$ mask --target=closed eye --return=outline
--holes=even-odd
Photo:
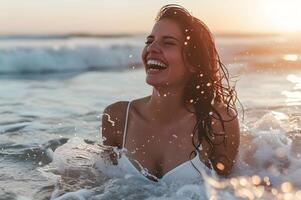
[[[176,43],[172,42],[163,42],[164,45],[176,45]],[[152,43],[154,41],[146,41],[145,44],[148,45]]]
[[[175,43],[170,42],[166,42],[163,44],[170,45],[175,45]]]

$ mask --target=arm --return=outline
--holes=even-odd
[[[224,129],[221,122],[216,115],[212,120],[213,123],[212,128],[215,134],[218,134],[213,139],[214,144],[211,155],[210,160],[216,172],[220,175],[226,176],[230,174],[234,164],[235,164],[235,160],[237,155],[240,141],[240,133],[238,119],[237,117],[233,119],[233,116],[235,116],[235,111],[230,109],[228,113],[225,105],[219,105],[215,107],[220,114],[223,120],[229,121],[224,123]]]
[[[104,109],[102,117],[102,136],[104,140],[103,144],[105,145],[114,146],[121,148],[122,142],[122,136],[124,124],[124,111],[126,107],[127,103],[128,102],[117,102],[115,103],[110,105]]]

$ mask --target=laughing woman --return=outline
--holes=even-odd
[[[157,16],[156,21],[150,34],[146,39],[145,46],[142,52],[142,59],[146,74],[146,82],[154,88],[151,95],[128,102],[122,101],[111,104],[104,111],[102,122],[102,135],[105,139],[104,144],[128,151],[128,156],[120,156],[127,161],[125,167],[147,180],[156,181],[164,180],[173,181],[179,179],[196,177],[201,169],[213,169],[220,175],[228,176],[233,168],[238,150],[240,134],[237,113],[235,106],[236,92],[229,84],[227,71],[219,58],[212,35],[204,23],[190,14],[183,7],[173,4],[162,7]],[[138,171],[141,166],[146,170]]]

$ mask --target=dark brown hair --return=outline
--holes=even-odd
[[[221,114],[214,108],[214,103],[222,103],[226,105],[228,115],[230,116],[230,120],[234,120],[237,116],[237,112],[235,106],[235,102],[237,101],[235,88],[230,86],[229,79],[229,74],[227,70],[220,60],[218,53],[215,46],[214,38],[206,25],[200,20],[193,16],[184,8],[176,4],[169,4],[161,8],[156,18],[156,22],[167,18],[175,21],[181,29],[185,40],[183,50],[183,57],[195,68],[197,72],[193,74],[186,86],[183,100],[185,105],[193,104],[197,121],[194,128],[192,143],[198,152],[199,148],[203,140],[207,140],[211,147],[211,155],[209,155],[208,165],[210,168],[210,160],[215,144],[213,138],[217,136],[223,137],[223,142],[225,145],[225,134],[214,133],[212,127],[212,117],[213,117],[220,121],[224,130],[224,123],[226,120],[222,118]],[[235,114],[230,115],[230,110],[234,111]],[[190,157],[196,152],[194,151],[190,153]],[[186,107],[189,112],[191,111]]]

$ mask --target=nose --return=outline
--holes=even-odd
[[[154,41],[148,45],[146,49],[148,53],[149,52],[156,52],[157,53],[161,52],[161,50],[157,41]]]

